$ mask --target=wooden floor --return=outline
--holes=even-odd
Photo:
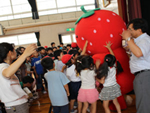
[[[39,93],[39,99],[34,100],[31,104],[30,111],[30,113],[48,113],[49,112],[50,102],[48,95],[49,94],[45,94]],[[130,106],[129,105],[127,109],[122,111],[122,113],[136,113],[135,104],[135,95],[131,95],[131,96],[133,99],[133,101],[131,105]],[[97,113],[104,113],[104,110],[100,101],[98,101],[97,108]],[[113,112],[111,113],[115,113],[117,112]]]

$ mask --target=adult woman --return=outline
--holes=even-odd
[[[13,63],[12,62],[15,58],[16,60],[16,52],[12,44],[6,43],[0,43],[0,100],[5,104],[7,113],[14,113],[12,112],[19,113],[29,113],[29,109],[27,103],[27,94],[22,90],[20,85],[19,82],[18,78],[16,77],[15,73],[28,56],[29,56],[35,51],[36,47],[34,44],[29,45],[21,56]]]

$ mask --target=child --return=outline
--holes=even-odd
[[[109,101],[112,100],[113,100],[113,102],[116,107],[118,113],[121,113],[121,109],[117,99],[117,96],[118,98],[121,94],[120,87],[116,81],[116,66],[115,68],[116,59],[112,50],[111,49],[111,45],[112,45],[109,41],[105,47],[109,50],[111,54],[106,55],[104,59],[104,63],[101,66],[97,71],[96,74],[97,72],[97,77],[99,82],[103,84],[103,88],[100,93],[99,96],[100,100],[103,100],[103,104],[105,111],[105,113],[110,113],[109,105]],[[120,70],[117,70],[121,72],[122,71],[121,69],[123,68],[120,68]],[[120,66],[118,65],[117,65],[118,67]]]
[[[54,51],[55,62],[54,60],[55,64],[55,69],[58,71],[62,71],[62,69],[65,64],[63,64],[61,60],[63,55],[63,51],[61,50],[58,50]]]
[[[62,60],[63,63],[66,64],[67,68],[66,69],[66,75],[71,82],[69,84],[70,98],[69,96],[70,102],[70,113],[74,113],[75,111],[73,107],[74,107],[74,104],[77,98],[79,89],[81,85],[81,80],[79,76],[77,76],[75,69],[74,60],[72,59],[72,55],[66,54],[67,55],[63,55]]]
[[[51,45],[52,48],[55,47],[55,42],[52,42]]]
[[[60,49],[63,49],[63,45],[65,44],[61,43],[60,44]]]
[[[78,93],[79,93],[78,96],[78,113],[81,113],[82,102],[84,103],[83,110],[82,108],[82,113],[86,113],[86,111],[88,108],[89,102],[91,105],[91,113],[96,113],[96,106],[98,98],[98,92],[96,88],[95,87],[95,77],[96,75],[94,71],[94,65],[92,57],[88,56],[81,56],[77,58],[76,61],[75,66],[76,64],[76,70],[78,74],[79,72],[81,79],[82,82],[81,87]]]
[[[36,78],[37,90],[41,90],[42,88],[42,91],[45,95],[46,92],[42,82],[42,77],[43,79],[44,72],[43,68],[41,64],[41,55],[40,57],[37,51],[35,51],[33,55],[34,56],[31,61],[31,66],[33,66],[34,71]],[[44,81],[45,83],[46,89],[47,87],[47,85],[46,80]]]
[[[31,68],[31,58],[29,57],[26,58],[26,63],[25,63],[27,70],[27,74],[28,76],[32,76],[33,71],[32,73]]]
[[[49,95],[53,108],[54,113],[69,113],[68,97],[66,97],[70,95],[69,92],[68,83],[70,82],[64,73],[57,71],[56,72],[54,68],[55,66],[55,65],[53,61],[50,57],[46,57],[48,58],[44,58],[41,63],[43,67],[47,70],[48,70],[47,74],[46,72],[44,76],[46,78],[48,85],[48,89]]]
[[[50,47],[49,47],[46,49],[47,55],[52,54],[53,54],[53,49]]]
[[[76,50],[73,50],[73,49],[69,51],[68,54],[73,55],[72,57],[75,62],[76,58],[81,54]]]
[[[38,51],[40,55],[42,58],[46,56],[46,52],[45,48],[41,46],[41,47],[38,48]]]
[[[71,49],[71,44],[67,44],[67,54]]]

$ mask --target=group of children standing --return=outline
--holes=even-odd
[[[104,63],[100,65],[100,60],[96,60],[95,66],[92,57],[83,53],[79,56],[79,54],[77,50],[70,50],[67,54],[63,55],[63,52],[60,50],[56,50],[54,53],[55,60],[54,60],[50,57],[48,57],[44,58],[41,62],[42,66],[47,70],[47,73],[43,76],[46,78],[48,85],[48,89],[49,95],[53,108],[53,112],[56,113],[69,113],[69,102],[70,100],[70,113],[75,113],[75,111],[73,107],[76,100],[78,101],[78,113],[86,113],[87,110],[90,103],[90,112],[92,113],[96,113],[96,107],[98,98],[99,99],[103,101],[103,106],[105,110],[105,113],[110,113],[109,105],[109,101],[113,99],[113,102],[116,107],[118,113],[121,113],[121,109],[117,99],[121,94],[120,87],[116,81],[116,69],[118,65],[116,65],[116,59],[112,50],[111,51],[111,47],[112,43],[108,42],[105,47],[109,50],[110,54],[106,55],[104,59]],[[103,88],[100,93],[97,91],[95,83],[97,79],[99,83],[103,84]],[[84,48],[86,48],[88,42],[86,42]],[[121,72],[124,70],[118,70]],[[68,99],[69,96],[69,100]]]

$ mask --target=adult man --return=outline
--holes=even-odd
[[[150,102],[150,81],[150,37],[146,32],[148,29],[148,23],[143,19],[142,19],[136,18],[138,19],[131,20],[128,25],[128,30],[125,30],[122,34],[122,38],[127,41],[128,46],[132,53],[132,55],[130,59],[130,64],[131,74],[132,72],[135,76],[135,79],[133,84],[136,97],[136,105],[137,113],[150,113],[150,106],[149,108]]]

